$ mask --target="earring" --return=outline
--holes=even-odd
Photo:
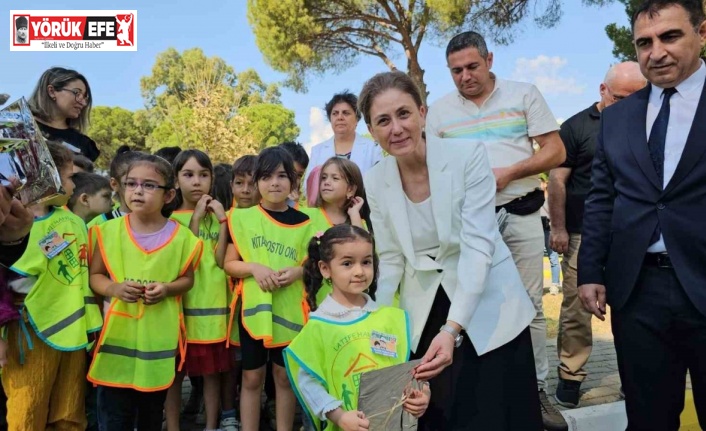
[[[324,281],[327,286],[330,286],[331,284],[331,279],[329,278],[325,278]]]
[[[56,97],[52,97],[52,100],[55,101],[56,101]]]

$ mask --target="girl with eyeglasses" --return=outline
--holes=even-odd
[[[130,164],[123,183],[126,202],[132,212],[123,217],[111,220],[92,228],[89,243],[94,246],[90,263],[90,286],[97,295],[112,298],[105,319],[103,328],[87,378],[98,387],[98,406],[101,429],[108,431],[131,429],[148,430],[161,429],[163,409],[168,390],[175,378],[175,368],[181,370],[186,354],[186,340],[182,307],[182,298],[194,285],[194,273],[201,259],[203,244],[188,228],[169,218],[171,212],[170,205],[176,194],[174,170],[167,161],[158,156],[148,155]],[[181,361],[175,366],[178,351]]]

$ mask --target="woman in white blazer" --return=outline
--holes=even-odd
[[[325,107],[326,113],[334,133],[333,137],[312,147],[309,164],[305,176],[303,185],[307,185],[309,177],[314,169],[322,165],[330,158],[335,156],[346,157],[357,165],[363,174],[382,159],[382,151],[376,143],[355,133],[357,124],[361,117],[357,109],[357,96],[345,90],[343,93],[335,94]],[[318,188],[312,191],[304,190],[308,198],[310,194],[318,195]]]
[[[377,302],[389,306],[399,288],[401,306],[411,317],[413,358],[423,358],[415,376],[422,380],[430,379],[432,395],[430,407],[419,423],[419,430],[542,430],[529,325],[535,313],[510,254],[499,233],[495,215],[495,181],[483,145],[469,141],[434,138],[425,139],[423,130],[426,112],[417,87],[406,74],[399,72],[377,74],[367,82],[361,92],[359,106],[372,135],[390,155],[367,173],[365,183],[380,261]]]

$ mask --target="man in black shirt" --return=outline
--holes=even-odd
[[[563,255],[562,267],[564,296],[561,309],[559,335],[557,346],[560,363],[558,368],[559,380],[555,396],[560,405],[572,408],[579,406],[580,386],[587,374],[583,367],[587,362],[592,349],[591,313],[584,308],[578,295],[577,282],[577,260],[580,243],[584,204],[591,182],[591,169],[600,123],[601,111],[606,107],[628,96],[647,85],[637,62],[626,62],[612,66],[600,86],[600,101],[568,119],[561,125],[560,136],[566,148],[566,161],[559,167],[551,170],[549,184],[549,204],[551,231],[550,247]]]

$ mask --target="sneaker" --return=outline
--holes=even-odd
[[[545,391],[543,390],[539,390],[539,396],[543,425],[546,431],[568,431],[568,424],[562,415],[550,402]]]
[[[558,295],[560,291],[560,286],[557,284],[552,284],[549,289],[549,293],[552,295]]]
[[[581,394],[580,391],[581,382],[559,378],[559,382],[556,389],[555,395],[555,399],[559,405],[568,408],[574,408],[578,407]]]
[[[221,420],[220,425],[220,429],[223,431],[240,431],[241,429],[241,425],[239,421],[234,417],[229,417]]]

